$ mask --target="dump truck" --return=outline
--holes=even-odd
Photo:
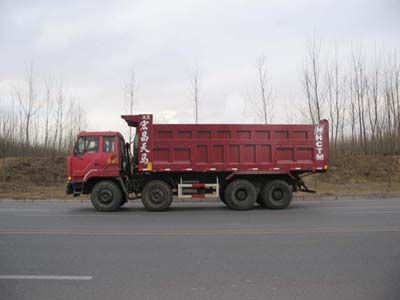
[[[174,198],[218,198],[231,209],[240,210],[252,209],[256,204],[268,209],[284,209],[290,205],[295,191],[313,192],[306,187],[301,177],[311,174],[326,172],[328,168],[329,154],[329,126],[327,120],[323,120],[318,124],[307,125],[293,124],[162,124],[154,124],[152,113],[138,115],[121,115],[128,125],[135,128],[134,140],[127,143],[119,132],[108,131],[79,133],[73,152],[68,158],[67,167],[68,181],[65,193],[75,195],[90,194],[92,204],[98,211],[116,211],[129,200],[141,199],[145,208],[151,211],[163,211],[169,208]]]

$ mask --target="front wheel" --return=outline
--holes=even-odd
[[[143,189],[142,196],[142,202],[146,209],[152,211],[163,211],[168,209],[172,201],[173,197],[171,187],[163,181],[159,180],[152,180],[145,185]]]
[[[111,181],[99,181],[94,187],[91,194],[91,201],[94,207],[99,211],[114,211],[118,209],[121,205],[122,201],[122,193],[120,187],[115,183]]]
[[[293,196],[293,192],[291,186],[283,180],[274,180],[267,183],[264,187],[261,193],[262,199],[260,205],[267,208],[274,209],[282,209],[287,208],[290,204],[292,200]]]

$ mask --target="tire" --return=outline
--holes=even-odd
[[[231,209],[240,210],[247,210],[252,209],[256,201],[257,197],[257,192],[255,187],[250,181],[242,179],[237,179],[228,185],[225,191],[225,197],[226,203]]]
[[[99,181],[94,187],[91,194],[91,201],[94,207],[99,211],[114,211],[118,209],[121,205],[122,201],[122,193],[120,187],[115,183],[111,181]]]
[[[227,205],[225,198],[225,188],[221,188],[220,186],[219,191],[219,197],[220,201],[226,205]]]
[[[163,181],[159,180],[154,180],[147,183],[144,187],[142,193],[142,202],[146,209],[150,211],[164,211],[168,209],[171,203],[173,198],[172,191],[169,185]]]
[[[287,208],[290,204],[292,200],[293,196],[293,192],[291,186],[283,180],[274,180],[267,183],[264,187],[262,191],[262,197],[261,206],[272,209],[283,209]]]

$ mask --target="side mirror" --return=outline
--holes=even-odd
[[[73,149],[73,156],[74,156],[81,159],[82,153],[81,154],[78,150],[77,144],[76,143]]]
[[[73,156],[78,156],[79,152],[78,154],[78,143],[76,140],[73,147]]]
[[[83,149],[80,150],[80,148],[83,148],[78,146],[82,145],[81,146],[85,145],[85,141],[86,137],[78,137],[78,138],[75,142],[74,146],[73,153],[74,156],[80,158],[78,159],[83,159],[82,156],[85,152],[85,151],[82,152]]]

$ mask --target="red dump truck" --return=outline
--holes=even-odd
[[[307,174],[324,172],[328,170],[329,136],[328,121],[324,120],[315,125],[259,125],[237,124],[153,124],[153,118],[151,114],[121,116],[129,125],[137,129],[133,143],[125,143],[123,136],[117,132],[80,132],[72,154],[68,159],[68,180],[66,192],[75,196],[82,194],[91,194],[91,202],[98,211],[114,211],[130,200],[141,198],[143,204],[148,210],[155,211],[168,210],[174,196],[180,198],[198,198],[219,197],[222,202],[232,209],[241,210],[251,209],[257,203],[264,208],[277,209],[287,208],[292,201],[293,193],[299,191],[311,192],[300,178]]]

